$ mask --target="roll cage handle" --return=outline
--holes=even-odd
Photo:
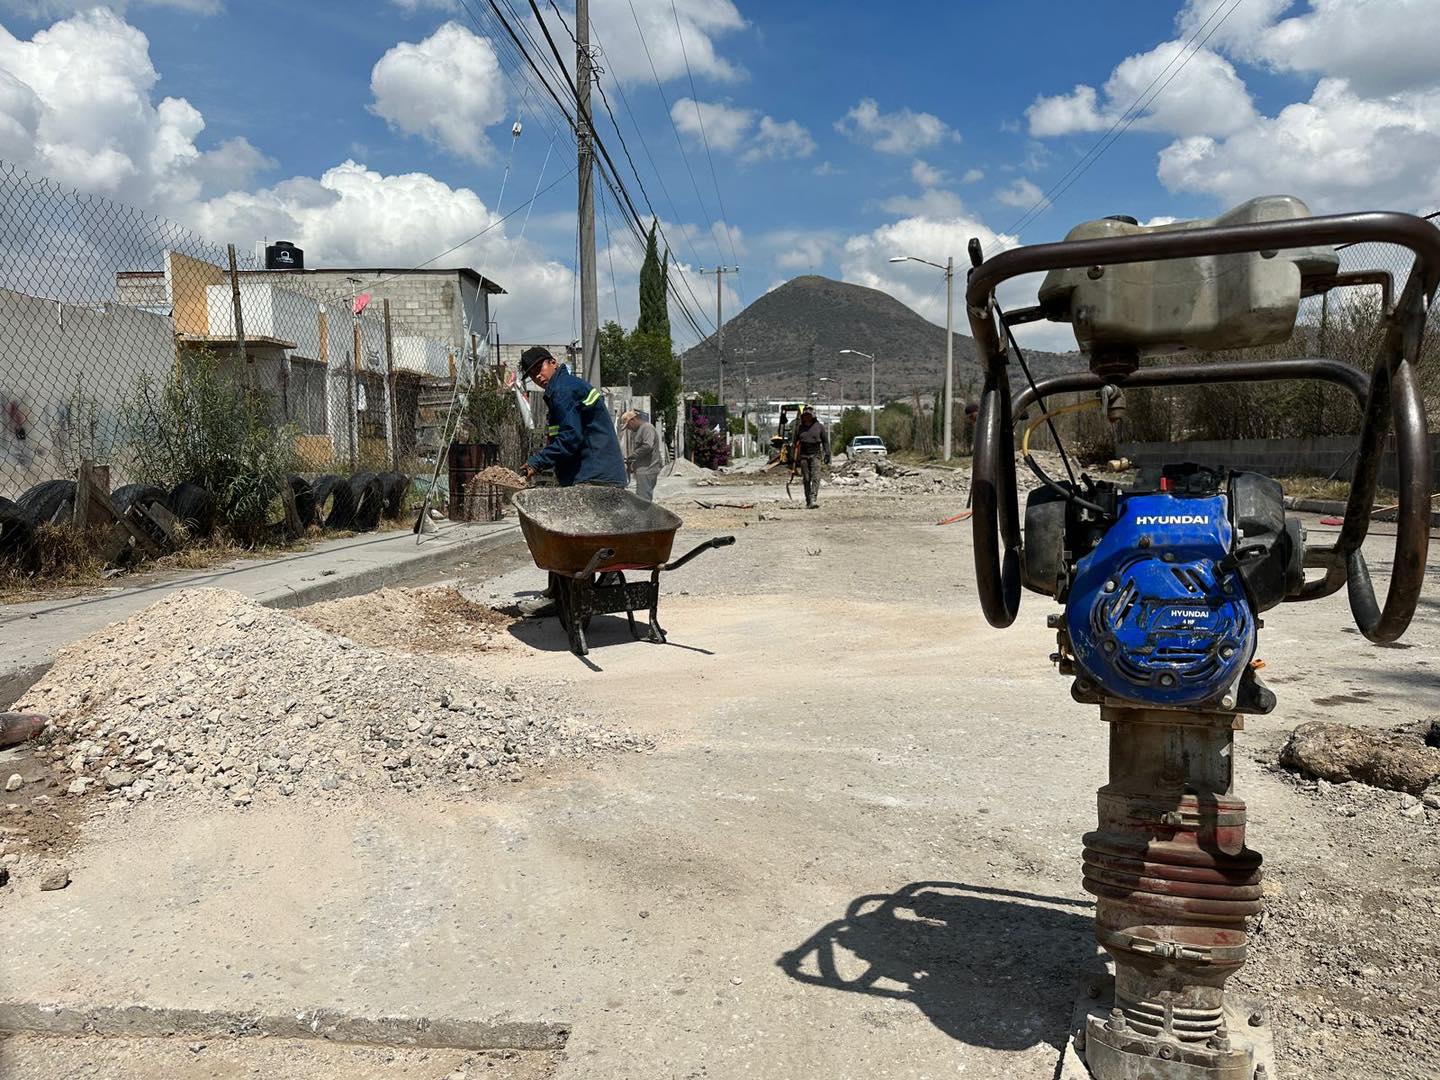
[[[1431,454],[1424,411],[1415,374],[1429,311],[1440,276],[1440,230],[1421,217],[1395,212],[1358,213],[1026,246],[1005,251],[984,262],[973,240],[966,296],[967,313],[984,371],[973,462],[973,531],[978,592],[985,618],[997,628],[1012,624],[1020,605],[1022,547],[1014,454],[1013,415],[1044,394],[1107,384],[1132,387],[1296,378],[1325,380],[1346,387],[1361,404],[1363,421],[1344,523],[1334,546],[1307,553],[1306,564],[1327,570],[1292,599],[1315,599],[1347,586],[1352,616],[1367,640],[1394,642],[1407,628],[1419,599],[1428,551]],[[1012,401],[1004,336],[999,328],[995,289],[1014,276],[1051,270],[1225,254],[1252,253],[1363,242],[1391,243],[1408,248],[1416,256],[1407,283],[1392,309],[1390,281],[1382,272],[1340,273],[1302,281],[1302,296],[1344,285],[1381,285],[1384,334],[1369,376],[1347,364],[1316,358],[1137,369],[1125,376],[1078,372],[1037,383],[1038,395],[1027,387]],[[1377,599],[1363,552],[1385,439],[1392,424],[1396,438],[1399,508],[1391,580],[1383,605]],[[1012,323],[1040,316],[1031,309]]]

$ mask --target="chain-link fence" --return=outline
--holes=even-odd
[[[453,402],[463,414],[466,387],[496,374],[488,365],[489,295],[500,288],[469,269],[363,267],[304,269],[303,252],[287,244],[216,245],[175,222],[100,197],[75,193],[0,161],[0,562],[36,564],[14,556],[44,527],[68,524],[98,483],[122,520],[134,501],[175,511],[175,489],[186,484],[204,489],[217,524],[248,543],[275,529],[328,522],[333,528],[371,527],[373,505],[393,512],[417,478],[427,479],[455,420],[446,426]],[[92,524],[103,498],[78,513]],[[82,462],[99,468],[81,476]]]

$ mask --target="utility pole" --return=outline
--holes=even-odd
[[[946,328],[946,363],[944,387],[943,460],[951,461],[953,444],[953,295],[954,265],[953,256],[949,256],[945,269],[946,277],[947,305]]]
[[[740,266],[726,267],[722,265],[707,271],[703,266],[699,269],[702,275],[709,273],[714,275],[716,280],[716,328],[718,379],[717,403],[723,407],[725,403],[724,398],[723,336],[722,301],[722,288],[723,276],[728,273],[737,275]]]
[[[601,366],[598,345],[598,309],[593,177],[594,173],[593,123],[591,109],[592,58],[589,47],[588,0],[577,0],[575,17],[577,110],[576,123],[578,173],[579,247],[581,350],[581,364],[584,379],[597,389],[601,384]]]

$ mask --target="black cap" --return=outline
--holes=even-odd
[[[545,347],[536,345],[526,349],[522,354],[520,360],[521,369],[524,375],[531,378],[545,361],[554,359],[552,355]]]

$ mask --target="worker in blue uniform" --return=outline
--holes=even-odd
[[[574,375],[542,346],[533,346],[522,354],[521,365],[526,377],[543,388],[547,412],[547,443],[529,458],[522,470],[527,478],[552,468],[560,486],[595,484],[626,487],[628,477],[616,430],[600,390]]]
[[[547,412],[547,443],[530,457],[521,470],[527,479],[552,468],[560,487],[587,484],[626,487],[628,477],[616,430],[601,392],[573,374],[542,346],[533,346],[522,353],[520,366],[526,377],[543,388]],[[518,604],[523,616],[540,619],[556,613],[556,584],[553,573],[545,591]]]

